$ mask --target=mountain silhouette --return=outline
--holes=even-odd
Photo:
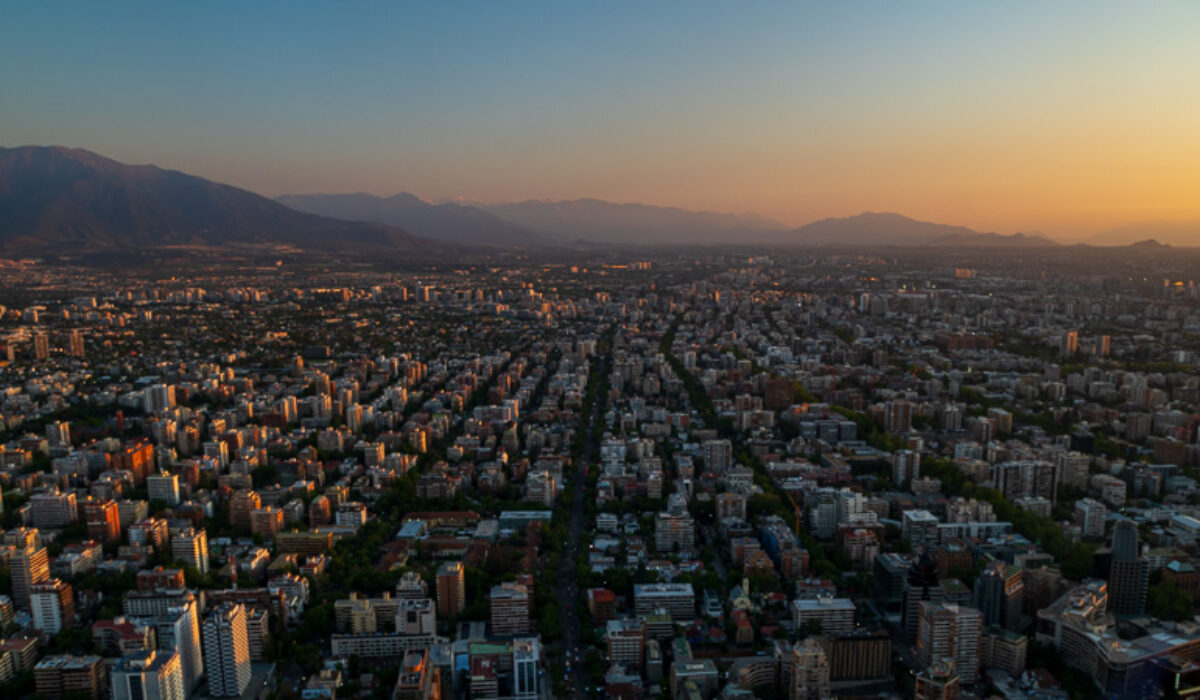
[[[524,227],[505,220],[477,207],[453,203],[431,204],[409,193],[402,193],[389,197],[380,197],[365,193],[348,194],[314,194],[286,195],[276,198],[277,202],[302,212],[351,221],[371,222],[399,227],[421,237],[452,243],[510,246],[540,246],[549,243],[548,238]]]
[[[583,241],[616,245],[708,245],[746,242],[748,238],[761,240],[765,234],[785,227],[781,224],[762,217],[691,211],[675,208],[633,203],[616,203],[595,199],[578,199],[562,201],[531,200],[512,203],[475,205],[492,214],[561,242]]]
[[[126,249],[188,244],[214,246],[235,243],[275,243],[322,249],[385,247],[401,250],[425,251],[437,245],[396,228],[375,224],[346,222],[298,212],[252,192],[151,165],[129,165],[77,148],[25,146],[0,149],[0,246],[8,250],[57,252],[94,249]]]
[[[1128,224],[1092,236],[1084,241],[1092,245],[1111,246],[1125,246],[1149,240],[1170,246],[1193,247],[1200,246],[1200,220],[1183,220],[1181,221],[1157,221]]]
[[[996,247],[1051,246],[1057,243],[1039,235],[982,233],[966,227],[920,221],[895,213],[865,212],[856,216],[822,219],[775,236],[773,241],[781,245],[855,247],[890,246],[913,247]]]

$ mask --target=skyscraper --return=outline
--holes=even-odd
[[[245,609],[241,604],[223,603],[205,619],[203,627],[204,659],[207,670],[209,693],[215,697],[238,697],[246,689],[251,677],[249,644]]]
[[[113,668],[110,674],[113,700],[184,700],[186,696],[179,655],[171,651],[151,650],[139,650],[131,653],[121,658]]]
[[[173,604],[169,605],[164,613],[154,619],[157,635],[159,649],[176,653],[179,659],[185,692],[190,694],[200,680],[204,670],[204,666],[201,645],[201,633],[196,598],[190,593],[186,593]]]
[[[1109,609],[1114,615],[1123,616],[1139,615],[1145,612],[1149,578],[1149,566],[1146,560],[1139,558],[1137,525],[1131,521],[1125,520],[1116,523],[1113,531],[1112,548],[1112,559],[1109,578]]]

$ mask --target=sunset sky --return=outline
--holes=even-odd
[[[363,191],[486,201],[586,197],[765,215],[793,225],[872,209],[1006,233],[1038,230],[1061,237],[1080,236],[1134,221],[1200,218],[1200,2],[860,2],[841,0],[827,3],[587,2],[374,2],[6,3],[0,47],[0,145],[53,144],[83,147],[126,162],[151,162],[268,194]]]

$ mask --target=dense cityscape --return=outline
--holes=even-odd
[[[5,698],[471,698],[1184,697],[1200,682],[1197,464],[1200,460],[1200,316],[1193,255],[1150,247],[1113,253],[943,252],[613,251],[538,259],[503,255],[403,270],[355,257],[205,260],[128,270],[8,260],[0,286],[0,483],[3,487],[0,677]]]

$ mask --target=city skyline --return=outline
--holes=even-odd
[[[25,3],[6,8],[0,124],[0,698],[363,700],[734,700],[740,698],[1200,698],[1200,217],[1196,80],[1200,4],[867,2],[665,3],[255,3],[153,4]]]
[[[461,199],[484,202],[592,198],[722,212],[753,212],[795,227],[825,217],[881,211],[1001,233],[1040,231],[1070,241],[1136,222],[1200,220],[1192,192],[1200,141],[1186,119],[1200,103],[1186,78],[1200,51],[1187,34],[1197,7],[1169,2],[1148,8],[1111,4],[1014,4],[981,8],[934,2],[915,7],[804,5],[721,7],[607,5],[596,9],[535,4],[499,7],[441,4],[435,7],[216,4],[173,8],[133,4],[112,8],[22,6],[11,9],[11,26],[20,27],[0,51],[10,69],[0,84],[21,97],[0,118],[0,143],[80,146],[121,160],[178,169],[269,195],[315,192],[413,193],[430,200]]]

